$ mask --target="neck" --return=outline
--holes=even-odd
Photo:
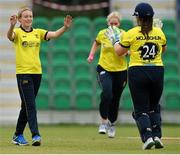
[[[19,26],[26,32],[31,32],[32,31],[32,27],[29,27],[28,25],[28,27],[21,25]]]
[[[21,26],[24,30],[28,32],[32,30],[32,27],[28,26],[25,26],[21,25]]]

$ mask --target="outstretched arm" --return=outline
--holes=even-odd
[[[66,31],[69,29],[72,24],[72,16],[68,15],[64,18],[64,26],[55,31],[49,31],[47,34],[46,39],[48,40],[49,39],[56,38],[60,36]]]
[[[15,33],[13,31],[15,26],[17,22],[17,15],[12,15],[10,18],[10,25],[9,29],[7,33],[7,36],[10,41],[13,41],[15,37]]]

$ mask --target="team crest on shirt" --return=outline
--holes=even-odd
[[[23,41],[22,44],[23,47],[39,47],[40,43],[39,42],[35,42],[29,41],[30,42],[26,41]]]
[[[27,41],[23,41],[22,44],[23,47],[27,47],[28,46],[28,42]]]

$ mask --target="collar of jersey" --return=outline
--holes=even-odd
[[[31,31],[26,31],[20,24],[20,27],[23,31],[28,32],[32,32],[33,30],[32,26],[30,30]]]

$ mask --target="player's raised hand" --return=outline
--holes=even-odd
[[[64,25],[67,29],[68,28],[72,25],[72,16],[68,15],[64,18]]]
[[[153,26],[156,27],[162,28],[163,27],[163,23],[162,22],[159,18],[155,18],[154,20],[153,18]]]
[[[106,32],[105,33],[106,36],[111,42],[113,46],[116,42],[119,42],[121,34],[119,29],[115,26],[109,26]]]
[[[13,26],[15,26],[17,22],[17,15],[11,15],[10,20],[10,24]]]

